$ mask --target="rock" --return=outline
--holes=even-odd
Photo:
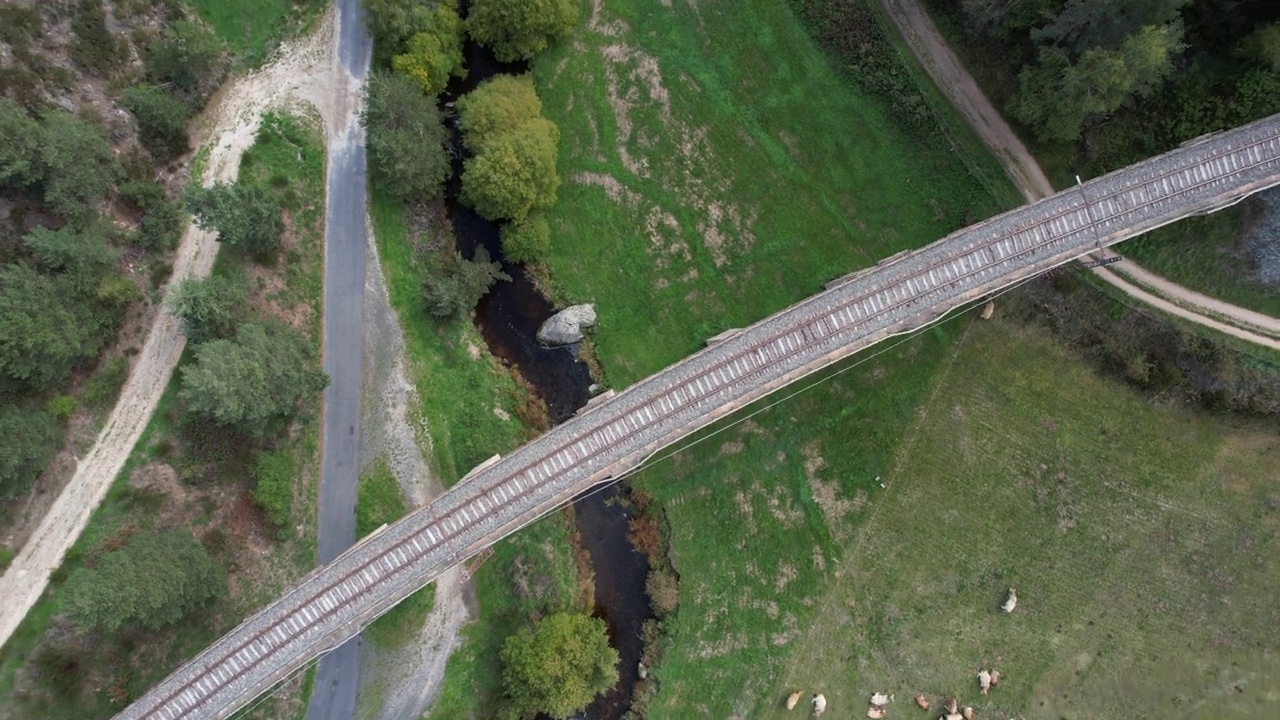
[[[593,305],[586,304],[568,307],[554,315],[542,324],[537,333],[537,339],[540,344],[550,347],[568,345],[579,342],[583,336],[583,329],[593,327],[596,323],[596,314]]]

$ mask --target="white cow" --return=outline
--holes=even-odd
[[[827,704],[826,698],[823,694],[819,693],[813,696],[812,700],[813,710],[813,714],[815,717],[820,716],[825,712]]]
[[[1006,599],[1002,606],[1003,611],[1007,613],[1013,612],[1017,605],[1017,596],[1015,588],[1010,588]]]

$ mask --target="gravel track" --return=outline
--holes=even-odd
[[[46,588],[50,575],[59,565],[88,522],[139,439],[170,380],[185,343],[178,320],[163,309],[156,316],[146,340],[115,405],[91,449],[78,461],[74,474],[0,580],[0,645],[5,643]],[[345,109],[335,106],[330,88],[336,64],[333,54],[333,14],[328,15],[312,35],[281,47],[276,60],[255,73],[228,82],[214,97],[195,125],[196,145],[211,148],[202,184],[235,181],[242,153],[254,142],[263,112],[275,107],[316,110],[329,128]],[[208,276],[219,249],[214,235],[191,225],[186,229],[181,240],[166,293],[181,279]]]
[[[950,102],[1004,167],[1009,177],[1029,203],[1052,195],[1055,191],[1038,163],[982,91],[944,39],[919,0],[878,0],[915,56]],[[1151,273],[1128,259],[1107,266],[1092,268],[1099,278],[1130,296],[1170,314],[1250,342],[1275,349],[1280,347],[1280,320],[1196,292]],[[1090,257],[1097,259],[1117,257],[1115,252],[1100,252]]]

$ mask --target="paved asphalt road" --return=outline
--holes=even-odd
[[[328,158],[324,316],[324,368],[331,380],[323,396],[322,459],[318,533],[318,559],[321,564],[330,562],[354,543],[361,381],[363,346],[363,293],[365,285],[366,201],[366,155],[361,128],[353,124],[342,142],[330,142]],[[321,660],[306,716],[307,720],[353,720],[358,682],[360,636],[356,636]],[[362,83],[367,76],[373,44],[365,29],[359,0],[338,0],[338,55],[347,73]]]

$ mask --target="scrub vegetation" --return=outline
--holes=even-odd
[[[252,255],[228,247],[220,253],[210,285],[225,291],[206,294],[191,318],[211,321],[186,327],[199,329],[135,451],[39,602],[0,652],[0,694],[11,699],[12,718],[108,717],[313,568],[319,387],[303,382],[292,389],[305,391],[271,406],[268,416],[257,417],[272,399],[213,396],[193,405],[192,373],[209,360],[201,375],[247,372],[264,360],[241,351],[221,352],[225,333],[237,338],[248,328],[270,327],[272,336],[296,343],[300,361],[291,364],[314,380],[323,377],[314,365],[318,347],[323,255],[324,150],[319,131],[297,117],[266,116],[256,142],[242,159],[240,182],[268,194],[283,219],[282,249],[272,256]],[[275,718],[293,713],[288,699],[267,702],[259,712]],[[198,411],[214,407],[247,415],[208,418]]]

